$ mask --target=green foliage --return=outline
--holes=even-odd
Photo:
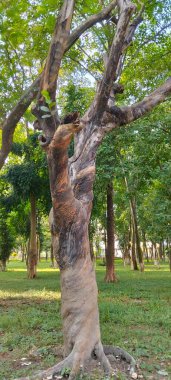
[[[94,93],[94,89],[90,87],[80,86],[82,85],[76,85],[72,82],[70,81],[67,85],[61,89],[59,99],[59,104],[61,107],[63,115],[72,112],[77,111],[79,112],[81,116],[85,113],[87,109],[90,105],[93,99]]]
[[[9,257],[15,244],[15,231],[11,223],[10,222],[10,218],[6,212],[7,211],[3,208],[0,208],[0,261],[4,261],[8,260]]]

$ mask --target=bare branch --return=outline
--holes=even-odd
[[[2,141],[2,147],[0,151],[0,169],[3,167],[5,160],[10,152],[13,138],[13,135],[18,122],[32,102],[36,97],[38,93],[38,88],[40,83],[41,75],[31,84],[31,85],[25,92],[16,105],[12,110],[5,120],[3,124]],[[108,18],[109,14],[114,8],[116,4],[116,0],[113,0],[110,4],[99,13],[89,17],[89,18],[74,30],[69,37],[65,47],[65,52],[67,52],[71,47],[79,38],[86,30],[90,28],[98,22]]]
[[[102,21],[108,18],[108,17],[113,9],[115,8],[116,4],[116,0],[113,0],[111,3],[100,12],[91,16],[84,22],[73,31],[69,39],[65,52],[69,50],[70,48],[78,39],[87,29],[89,29],[98,22]]]
[[[122,54],[127,30],[132,13],[135,9],[135,5],[129,1],[125,1],[119,0],[119,4],[121,7],[121,11],[119,19],[117,24],[116,31],[110,51],[107,65],[101,82],[100,83],[99,89],[92,106],[90,110],[90,118],[96,117],[96,119],[100,119],[106,107],[113,83],[117,77],[117,70],[120,58]]]
[[[116,127],[128,124],[144,116],[154,108],[161,103],[165,101],[165,100],[171,93],[171,76],[164,84],[157,88],[157,89],[147,96],[141,101],[134,104],[130,106],[118,107],[116,106],[108,110],[104,115],[102,121],[104,128],[106,132]]]
[[[0,151],[0,169],[3,167],[5,160],[9,153],[11,149],[13,138],[13,134],[16,126],[20,119],[23,115],[26,110],[37,95],[40,82],[40,77],[38,77],[29,88],[22,96],[19,101],[10,113],[8,117],[5,120],[2,126],[2,147]]]
[[[74,0],[64,0],[64,4],[59,13],[56,24],[53,36],[51,42],[47,58],[42,80],[41,81],[41,90],[47,90],[51,97],[52,101],[55,101],[56,95],[56,90],[57,82],[61,61],[63,57],[66,47],[68,41],[73,13],[74,7]]]
[[[162,85],[154,91],[149,95],[144,98],[143,100],[128,107],[123,108],[124,113],[126,114],[126,118],[125,122],[128,123],[140,118],[149,112],[155,107],[159,104],[163,102],[171,93],[171,77],[169,77],[169,79]]]
[[[121,56],[120,59],[117,70],[117,78],[119,78],[122,72],[122,71],[124,64],[126,56],[126,51],[127,49],[130,45],[132,41],[136,30],[139,25],[143,20],[143,19],[142,15],[145,7],[145,5],[143,4],[138,15],[132,22],[129,26],[127,30],[127,31],[123,47],[123,51]]]

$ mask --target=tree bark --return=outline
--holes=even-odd
[[[6,261],[8,260],[2,259],[0,262],[0,268],[2,272],[5,272],[6,270]]]
[[[27,271],[28,277],[29,279],[33,279],[36,278],[37,262],[37,249],[36,230],[36,200],[34,194],[31,194],[30,197],[31,213],[30,224],[31,222],[30,241],[28,254],[27,267]]]
[[[106,269],[105,282],[116,282],[115,265],[114,267],[115,250],[114,227],[114,220],[113,199],[113,185],[111,182],[107,187],[107,239],[106,260]]]
[[[23,244],[25,243],[21,244],[21,250],[22,256],[21,261],[24,262],[25,258],[25,244]]]
[[[138,266],[136,257],[135,242],[135,236],[134,225],[132,221],[131,226],[131,265],[133,270],[138,270]]]
[[[142,250],[140,245],[140,241],[138,227],[137,218],[136,205],[135,201],[131,196],[130,201],[131,209],[133,225],[134,225],[135,240],[136,244],[136,250],[139,264],[140,268],[140,271],[143,272],[144,270],[144,266],[143,255]]]
[[[168,247],[168,252],[169,266],[169,267],[171,273],[171,244],[169,240],[170,239],[167,239]]]

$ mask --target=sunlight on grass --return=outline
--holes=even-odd
[[[37,290],[29,289],[31,290],[21,292],[3,291],[0,290],[0,299],[4,299],[2,300],[9,299],[30,299],[34,300],[38,299],[43,300],[59,300],[61,296],[61,293],[56,291],[48,291],[45,289],[39,291]]]
[[[102,261],[98,260],[96,266],[99,305],[102,340],[105,344],[117,345],[124,348],[140,361],[145,380],[151,375],[151,366],[153,365],[154,380],[159,380],[156,376],[156,366],[160,367],[160,361],[169,374],[171,369],[169,365],[171,357],[168,349],[171,331],[170,306],[171,275],[169,271],[168,263],[160,263],[160,269],[154,266],[152,262],[145,265],[145,273],[131,271],[129,266],[124,267],[121,260],[115,260],[116,271],[119,281],[115,284],[108,284],[104,283],[105,270]],[[59,270],[50,267],[50,261],[43,261],[39,262],[38,279],[28,281],[25,263],[17,261],[10,261],[7,272],[0,273],[0,380],[11,380],[17,377],[24,376],[31,373],[31,369],[22,369],[21,365],[13,369],[13,374],[10,373],[14,358],[18,362],[21,357],[27,357],[31,349],[43,349],[44,354],[41,358],[41,367],[45,368],[56,363],[56,357],[52,350],[53,346],[60,347],[63,343],[60,294],[60,277]],[[40,366],[40,361],[35,365]]]
[[[59,268],[54,268],[48,267],[50,268],[38,268],[38,272],[59,272]]]
[[[59,272],[59,269],[57,268],[52,268],[48,267],[50,268],[39,268],[36,270],[40,273],[41,272]],[[12,269],[8,269],[9,272],[27,272],[27,269],[25,268],[16,268]]]

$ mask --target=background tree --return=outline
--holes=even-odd
[[[28,137],[27,141],[24,145],[16,144],[13,145],[13,152],[20,154],[22,154],[22,163],[9,166],[4,177],[9,183],[13,186],[14,196],[18,202],[23,203],[23,201],[29,201],[30,209],[30,233],[28,247],[27,266],[28,274],[28,278],[32,279],[36,277],[36,270],[38,258],[37,241],[37,231],[38,233],[37,216],[38,218],[37,211],[38,209],[37,200],[44,201],[44,209],[46,208],[46,204],[51,203],[47,200],[49,193],[48,185],[47,166],[45,156],[40,153],[38,144],[37,143],[37,135],[33,134]],[[32,153],[32,149],[34,149],[34,154]]]

